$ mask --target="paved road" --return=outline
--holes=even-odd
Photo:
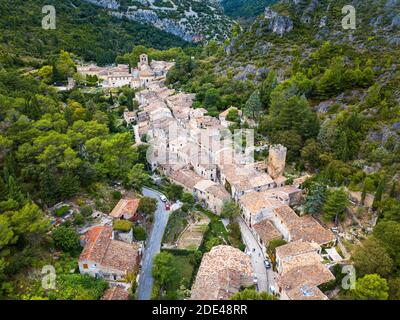
[[[156,254],[160,252],[161,243],[165,228],[167,224],[168,220],[169,213],[165,209],[165,205],[159,198],[159,193],[149,189],[145,188],[143,190],[143,195],[147,197],[151,197],[157,199],[158,203],[157,211],[155,215],[153,227],[145,249],[139,281],[138,290],[138,300],[149,300],[151,297],[151,295],[153,284],[152,272],[153,260]]]
[[[253,234],[241,217],[238,217],[238,221],[242,235],[244,243],[246,244],[248,250],[252,252],[251,256],[253,268],[258,280],[258,291],[269,291],[269,286],[275,286],[276,274],[270,269],[266,270],[264,263],[264,257],[262,249],[256,240]],[[253,253],[253,248],[255,250]]]

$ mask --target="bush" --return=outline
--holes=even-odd
[[[117,191],[113,191],[112,194],[113,199],[115,200],[119,200],[123,197],[122,196],[121,192]]]
[[[59,208],[55,209],[54,214],[56,215],[54,216],[60,217],[65,215],[69,211],[70,207],[66,205],[64,206],[63,206]]]
[[[142,241],[146,240],[147,236],[146,231],[143,227],[139,226],[135,227],[133,227],[133,234],[136,240],[138,241]]]
[[[93,213],[93,209],[89,206],[85,206],[87,205],[80,207],[80,212],[82,215],[87,217],[92,215]]]
[[[73,254],[78,252],[80,249],[79,241],[79,237],[77,233],[71,228],[69,228],[64,226],[60,226],[54,230],[52,234],[52,237],[56,246],[57,247],[62,249],[63,251],[68,252]]]
[[[83,215],[80,213],[75,212],[73,215],[74,219],[74,225],[78,225],[79,226],[83,225],[85,220]]]
[[[129,232],[132,228],[133,224],[131,221],[125,220],[115,220],[113,223],[113,229],[116,230],[124,232]]]

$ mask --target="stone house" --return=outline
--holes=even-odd
[[[201,202],[206,205],[206,207],[215,213],[215,214],[220,215],[222,211],[224,204],[231,199],[229,193],[221,186],[214,182],[210,180],[201,180],[194,186],[193,190],[193,194],[196,200]]]
[[[142,253],[142,249],[140,244],[136,243],[131,244],[113,239],[112,227],[108,226],[97,226],[90,229],[81,239],[81,243],[84,247],[78,260],[79,269],[81,274],[86,274],[98,278],[102,278],[109,281],[116,281],[123,282],[128,281],[128,276],[138,270]]]

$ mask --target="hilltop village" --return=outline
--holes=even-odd
[[[239,204],[242,233],[247,231],[261,249],[263,261],[272,261],[267,248],[271,241],[283,239],[286,244],[279,246],[273,259],[274,268],[267,271],[266,284],[258,283],[258,287],[283,299],[325,300],[329,299],[318,287],[335,279],[329,268],[342,258],[335,251],[336,239],[335,235],[310,216],[300,216],[291,208],[300,203],[302,196],[301,186],[308,176],[297,177],[289,185],[285,176],[286,148],[281,145],[269,145],[269,156],[265,161],[253,162],[246,152],[237,151],[229,134],[222,146],[218,143],[228,130],[229,123],[227,115],[234,107],[220,114],[218,119],[207,115],[207,110],[192,108],[194,95],[176,91],[164,86],[165,76],[174,63],[155,61],[149,63],[147,55],[142,54],[137,68],[130,72],[125,65],[102,69],[94,66],[78,68],[81,73],[95,75],[104,79],[104,87],[129,86],[133,88],[140,88],[135,97],[139,105],[138,110],[125,112],[124,119],[135,134],[136,144],[149,144],[148,160],[152,171],[166,177],[175,184],[182,186],[185,192],[192,194],[196,201],[219,216],[226,203],[233,201]],[[218,245],[204,255],[191,290],[191,299],[228,299],[242,288],[254,285],[257,262],[253,254],[225,245]],[[130,244],[115,240],[111,228],[104,226],[91,229],[83,238],[85,247],[80,258],[80,271],[100,275],[96,270],[102,268],[101,276],[111,281],[123,280],[127,271],[140,268],[140,260],[144,250],[139,244]],[[111,214],[113,219],[131,219],[122,213],[136,211],[137,205],[119,204],[119,214]],[[256,248],[246,248],[251,251]]]

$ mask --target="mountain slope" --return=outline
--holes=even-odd
[[[231,17],[236,18],[253,18],[259,15],[264,11],[266,7],[277,2],[277,0],[221,0],[221,4],[223,7],[226,14]]]
[[[162,30],[178,36],[187,41],[197,42],[203,40],[208,40],[212,39],[223,40],[229,33],[232,23],[230,19],[224,15],[222,8],[217,0],[84,0],[107,9],[110,14],[117,17],[124,17],[131,20],[152,25]]]
[[[179,46],[184,47],[187,43],[180,38],[153,27],[130,21],[109,16],[104,10],[92,4],[79,0],[34,0],[29,2],[22,0],[1,0],[0,5],[0,50],[12,55],[24,55],[34,57],[41,57],[46,54],[58,52],[62,49],[75,53],[89,61],[93,60],[101,64],[113,63],[117,55],[131,51],[134,45],[143,45],[160,49]],[[41,12],[44,5],[54,5],[57,13],[56,30],[42,30],[41,21],[44,16]]]

